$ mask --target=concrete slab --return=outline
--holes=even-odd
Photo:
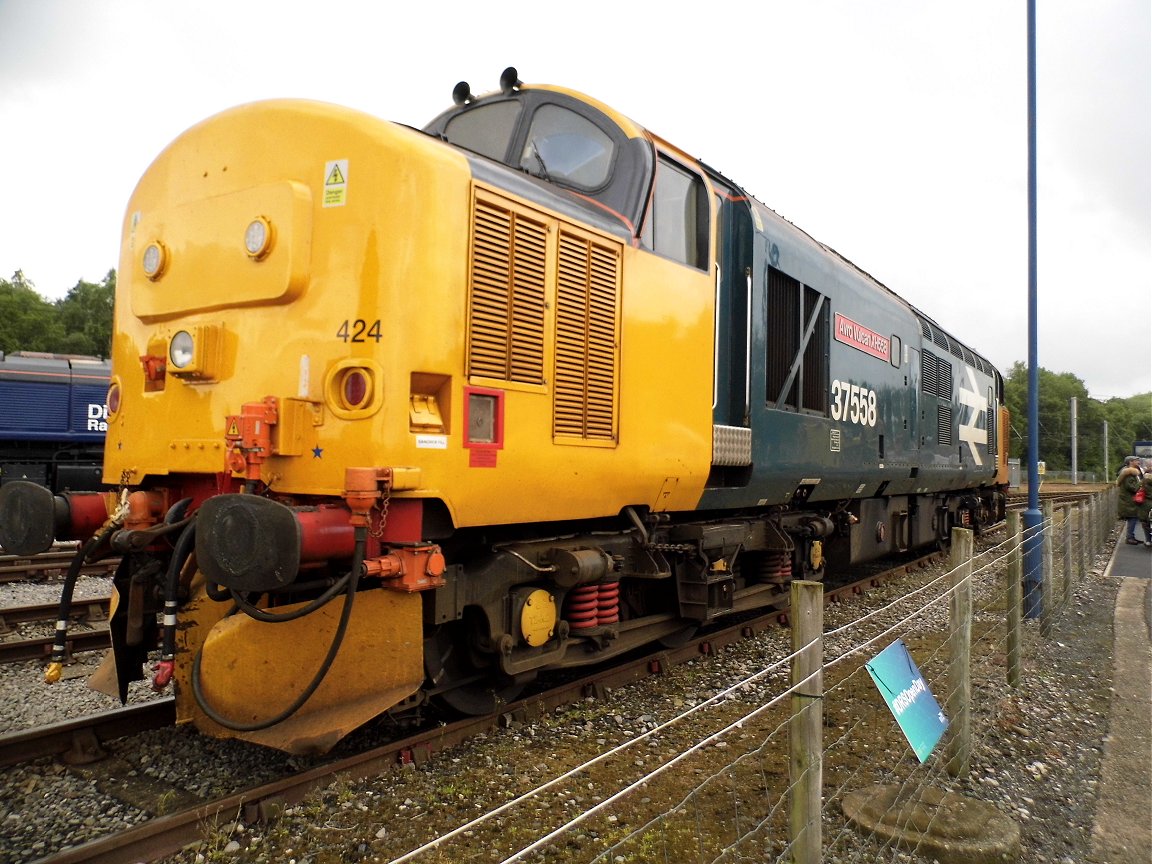
[[[1020,853],[1020,827],[989,803],[932,787],[923,788],[882,785],[855,791],[845,797],[842,807],[848,821],[862,830],[900,847],[937,860],[941,864],[1006,864],[1017,860]]]
[[[1114,622],[1113,693],[1092,837],[1092,860],[1104,864],[1149,864],[1152,860],[1152,582],[1145,576],[1145,560],[1124,554],[1130,550],[1149,555],[1143,547],[1125,546],[1121,538],[1111,572],[1124,575],[1117,597]]]

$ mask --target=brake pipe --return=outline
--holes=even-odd
[[[158,692],[164,690],[174,675],[175,644],[180,574],[194,547],[196,524],[195,519],[190,519],[180,534],[170,558],[166,575],[164,599],[161,656],[153,676],[152,689]]]
[[[51,657],[44,675],[45,682],[51,684],[58,682],[61,678],[63,665],[67,658],[67,632],[74,589],[87,556],[96,548],[114,531],[119,527],[120,523],[110,520],[100,532],[88,540],[77,552],[70,564],[63,586],[58,611]]]

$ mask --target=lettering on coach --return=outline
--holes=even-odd
[[[92,431],[107,432],[107,422],[108,410],[106,405],[93,403],[89,403],[87,407],[87,431]]]
[[[841,314],[837,313],[835,317],[835,338],[839,341],[870,355],[886,361],[890,361],[890,338],[881,335]]]

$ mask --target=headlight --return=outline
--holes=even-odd
[[[142,258],[142,267],[147,278],[154,281],[160,278],[167,266],[167,250],[160,242],[152,242],[145,248]]]
[[[248,255],[255,260],[260,260],[267,256],[271,249],[273,241],[273,230],[270,222],[263,217],[256,217],[246,228],[244,239],[245,249]]]
[[[184,369],[192,362],[194,355],[194,341],[190,333],[186,331],[179,331],[172,337],[169,348],[169,358],[173,366],[177,369]]]

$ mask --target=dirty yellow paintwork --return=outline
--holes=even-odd
[[[285,710],[312,681],[331,645],[345,601],[342,596],[299,620],[276,623],[260,622],[242,614],[223,617],[231,604],[214,602],[201,591],[182,609],[176,668],[177,723],[193,722],[202,732],[219,737],[235,737],[294,753],[324,753],[343,736],[415,692],[423,680],[421,603],[419,595],[382,589],[359,592],[355,598],[349,624],[332,666],[312,696],[291,717],[267,729],[236,731],[219,725],[206,716],[192,694],[193,660],[200,654],[200,681],[204,699],[218,715],[238,725],[257,725]],[[298,606],[275,608],[277,614],[286,614]]]
[[[104,480],[134,484],[171,473],[215,474],[224,470],[225,418],[270,395],[279,398],[283,420],[272,432],[273,453],[260,464],[260,476],[277,494],[339,496],[348,466],[405,468],[415,482],[395,495],[441,499],[457,526],[582,518],[614,514],[629,504],[676,511],[696,506],[710,466],[714,283],[712,274],[681,265],[607,236],[599,239],[619,247],[620,291],[616,439],[591,445],[552,437],[552,340],[546,340],[546,377],[540,386],[519,386],[467,377],[465,350],[471,209],[477,189],[464,156],[417,132],[350,110],[313,102],[275,101],[236,108],[193,128],[159,156],[133,194],[125,218],[113,346],[113,375],[123,392],[121,409],[109,417]],[[463,441],[464,387],[500,387],[504,394],[504,444],[478,466]],[[160,388],[147,385],[142,357],[166,346],[175,332],[199,327],[214,338],[210,375],[166,375]],[[373,372],[372,408],[350,412],[334,403],[332,370],[359,362]],[[259,217],[275,230],[271,251],[259,262],[244,253],[244,228]],[[595,233],[525,201],[508,200],[547,223],[551,243],[559,231]],[[414,401],[425,400],[429,380],[437,384],[436,413],[419,416],[443,424],[443,434],[413,421]],[[159,279],[147,279],[140,260],[150,242],[164,243],[168,263]],[[325,197],[333,164],[341,165],[342,195]],[[533,495],[543,484],[564,494]],[[546,313],[545,328],[554,326],[554,302]],[[629,135],[641,130],[620,118]]]

